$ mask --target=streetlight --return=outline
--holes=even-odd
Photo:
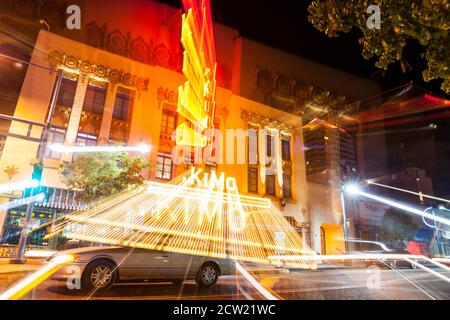
[[[394,200],[378,196],[374,194],[362,191],[357,185],[349,185],[342,188],[343,192],[344,192],[350,195],[357,195],[374,200],[399,209],[414,214],[418,215],[437,222],[441,223],[445,225],[450,226],[450,220],[442,217],[431,214],[419,209],[405,204]]]

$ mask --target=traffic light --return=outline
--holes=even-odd
[[[44,165],[42,164],[36,163],[33,168],[32,179],[38,181],[39,183],[37,187],[38,189],[40,186]],[[29,197],[33,195],[33,192],[34,188],[29,188],[25,190],[25,194],[24,197]]]
[[[32,179],[35,180],[39,181],[39,183],[41,182],[43,170],[45,165],[37,163],[35,164],[34,165],[33,173],[32,175]]]

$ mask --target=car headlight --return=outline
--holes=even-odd
[[[79,257],[75,255],[69,254],[62,254],[60,255],[55,256],[49,261],[63,264],[67,263],[70,263],[78,260]]]

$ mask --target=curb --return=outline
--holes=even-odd
[[[250,273],[256,275],[267,275],[284,274],[288,274],[291,272],[287,269],[267,269],[265,270],[249,270]]]
[[[0,266],[0,275],[10,274],[21,273],[33,272],[39,269],[39,266],[36,265],[28,266],[20,268],[6,268],[2,270],[1,265]],[[5,265],[4,263],[3,267]]]

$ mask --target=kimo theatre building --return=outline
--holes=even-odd
[[[159,182],[169,182],[192,167],[194,155],[185,151],[183,164],[173,158],[173,150],[184,140],[174,132],[181,127],[190,133],[193,128],[191,116],[198,111],[191,105],[184,109],[179,106],[185,95],[180,89],[187,82],[183,48],[180,44],[183,30],[181,17],[175,18],[180,10],[151,0],[139,4],[102,0],[81,2],[84,14],[82,30],[72,33],[60,27],[53,28],[51,32],[41,30],[37,33],[30,64],[26,72],[0,160],[0,183],[30,180],[36,162],[43,125],[47,116],[58,73],[63,73],[55,110],[51,117],[51,127],[47,145],[60,144],[75,146],[96,145],[99,141],[108,140],[130,145],[149,144],[152,151],[147,156],[152,168],[143,173],[146,179]],[[309,197],[304,144],[303,127],[316,116],[302,99],[310,84],[331,88],[355,99],[367,97],[379,88],[367,81],[241,37],[238,30],[214,23],[216,58],[214,113],[208,119],[210,126],[221,132],[222,140],[221,159],[201,163],[204,172],[213,171],[234,177],[240,194],[269,198],[303,237],[303,241],[317,252],[321,252],[321,241],[334,241],[320,238],[321,225],[328,224],[341,228],[341,222],[336,217],[336,210],[321,212],[319,221],[314,221],[318,203],[329,201],[326,191],[319,197]],[[44,202],[36,204],[33,221],[37,226],[84,207],[77,199],[75,192],[68,190],[59,170],[62,162],[76,160],[74,154],[62,154],[46,149],[41,185],[47,197]],[[0,231],[4,242],[15,243],[14,236],[21,224],[23,208],[0,212]],[[54,245],[43,241],[44,231],[31,240],[37,245]],[[12,166],[18,169],[11,180],[3,171]],[[142,19],[136,19],[131,15],[137,10],[142,13]],[[236,161],[226,161],[232,148]],[[242,163],[237,161],[239,155],[246,160]],[[252,157],[263,161],[251,162]],[[233,130],[234,135],[227,134],[227,130]]]

